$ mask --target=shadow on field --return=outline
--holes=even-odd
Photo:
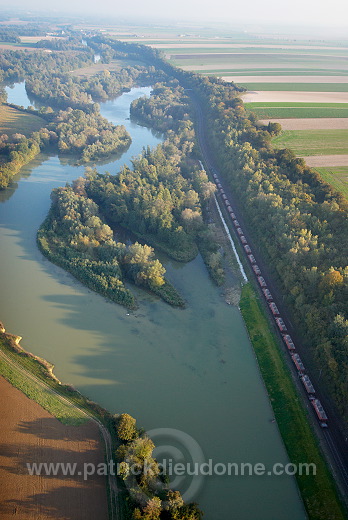
[[[86,441],[93,441],[96,437],[95,428],[90,426],[94,423],[90,422],[84,425],[74,426],[64,425],[53,418],[41,418],[31,421],[22,421],[18,423],[17,431],[26,434],[45,439],[50,439],[70,442],[79,441],[79,442]]]
[[[10,515],[31,519],[38,518],[48,518],[52,519],[57,518],[67,520],[106,520],[107,518],[105,507],[101,507],[101,504],[96,501],[92,503],[86,499],[86,489],[82,487],[76,488],[62,486],[53,490],[43,493],[33,494],[22,500],[9,500],[0,505],[0,512],[1,518],[9,518]]]

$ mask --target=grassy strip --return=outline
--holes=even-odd
[[[316,167],[315,169],[321,176],[324,180],[332,186],[338,191],[342,193],[348,200],[348,166],[344,167]]]
[[[110,418],[108,413],[98,405],[84,397],[70,385],[64,385],[52,374],[53,365],[27,352],[15,343],[12,335],[4,333],[0,333],[0,346],[2,351],[11,359],[22,368],[29,372],[42,381],[52,389],[60,394],[59,396],[54,393],[49,389],[46,389],[23,373],[19,370],[9,364],[2,358],[0,358],[0,374],[4,377],[14,386],[20,390],[31,399],[35,401],[64,424],[75,425],[79,425],[89,420],[79,408],[85,409],[87,413],[94,416],[105,423],[108,423]],[[67,398],[72,404],[67,403],[63,401],[60,396]]]
[[[348,83],[297,83],[293,82],[285,83],[274,83],[260,82],[254,83],[248,82],[246,83],[242,82],[237,84],[245,87],[251,91],[297,91],[320,92],[348,92]]]
[[[240,308],[257,357],[261,372],[269,394],[276,420],[291,462],[295,464],[306,463],[314,463],[316,467],[316,476],[296,475],[298,485],[310,520],[344,520],[346,516],[337,494],[335,483],[326,465],[308,421],[306,413],[299,399],[288,369],[278,347],[277,340],[271,329],[268,319],[262,306],[250,284],[243,286]]]
[[[272,143],[275,148],[290,148],[299,156],[322,155],[348,154],[348,130],[339,130],[329,129],[327,130],[286,130],[272,140]]]

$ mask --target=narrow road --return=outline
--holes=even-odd
[[[103,439],[105,447],[106,460],[108,465],[113,459],[113,452],[112,441],[110,433],[104,425],[100,421],[55,390],[39,378],[23,367],[4,352],[0,346],[0,357],[2,358],[17,371],[24,375],[50,393],[53,394],[70,407],[78,410],[90,420],[97,424]],[[116,478],[108,473],[109,503],[109,514],[110,520],[121,520],[118,499],[118,491]]]
[[[347,440],[343,438],[336,418],[330,408],[330,401],[320,390],[319,380],[312,374],[310,370],[306,369],[317,391],[317,395],[329,413],[330,425],[328,430],[324,431],[320,428],[312,406],[308,407],[308,398],[288,356],[286,356],[289,368],[294,376],[293,380],[303,401],[305,407],[310,410],[313,425],[335,476],[338,485],[347,505],[348,489],[348,459]],[[197,137],[204,163],[207,171],[211,176],[216,173],[228,199],[233,206],[233,210],[242,228],[247,241],[250,245],[257,264],[261,268],[262,274],[273,296],[274,300],[287,327],[289,333],[293,338],[297,349],[301,355],[306,355],[301,348],[301,342],[297,332],[290,320],[281,295],[276,285],[271,279],[269,266],[265,265],[257,244],[251,239],[241,213],[238,209],[239,205],[235,195],[227,185],[223,177],[214,164],[214,160],[209,150],[202,109],[192,92],[188,92],[195,109],[197,117],[196,122]],[[275,324],[271,311],[267,308],[271,323],[280,339],[281,335]],[[244,256],[248,264],[246,253],[242,247]]]

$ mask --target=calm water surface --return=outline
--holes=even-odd
[[[149,430],[159,428],[169,429],[156,436],[155,442],[185,450],[189,461],[195,444],[172,429],[179,430],[191,436],[201,448],[206,461],[264,463],[270,470],[274,463],[288,463],[287,458],[276,424],[272,422],[272,411],[239,310],[224,303],[219,290],[211,282],[200,257],[186,265],[166,260],[167,277],[181,290],[188,303],[186,311],[174,309],[142,291],[135,289],[141,307],[130,315],[124,308],[109,302],[85,288],[68,274],[42,257],[35,244],[35,235],[49,208],[51,190],[83,174],[83,168],[71,166],[65,161],[42,154],[20,173],[8,190],[0,192],[1,278],[1,318],[9,331],[23,336],[22,346],[54,363],[56,375],[65,382],[73,384],[83,393],[113,412],[128,412],[137,418],[138,424]],[[260,477],[208,476],[203,479],[200,490],[194,498],[204,510],[206,520],[302,520],[306,517],[293,477]],[[160,140],[150,131],[129,121],[129,105],[132,99],[149,93],[149,89],[138,88],[102,105],[102,114],[113,122],[126,125],[133,138],[132,146],[120,160],[100,166],[99,170],[114,173],[144,146],[157,144]],[[30,103],[21,84],[10,91],[10,101],[23,105]],[[188,488],[188,482],[183,482],[182,491]]]

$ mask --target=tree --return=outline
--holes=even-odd
[[[120,439],[124,441],[130,441],[136,438],[137,434],[136,425],[136,421],[133,417],[126,413],[121,414],[117,420],[117,433]]]
[[[139,508],[136,508],[133,515],[133,520],[158,520],[162,511],[161,502],[160,498],[156,497],[152,497],[154,498],[149,499],[146,505],[141,512]]]

